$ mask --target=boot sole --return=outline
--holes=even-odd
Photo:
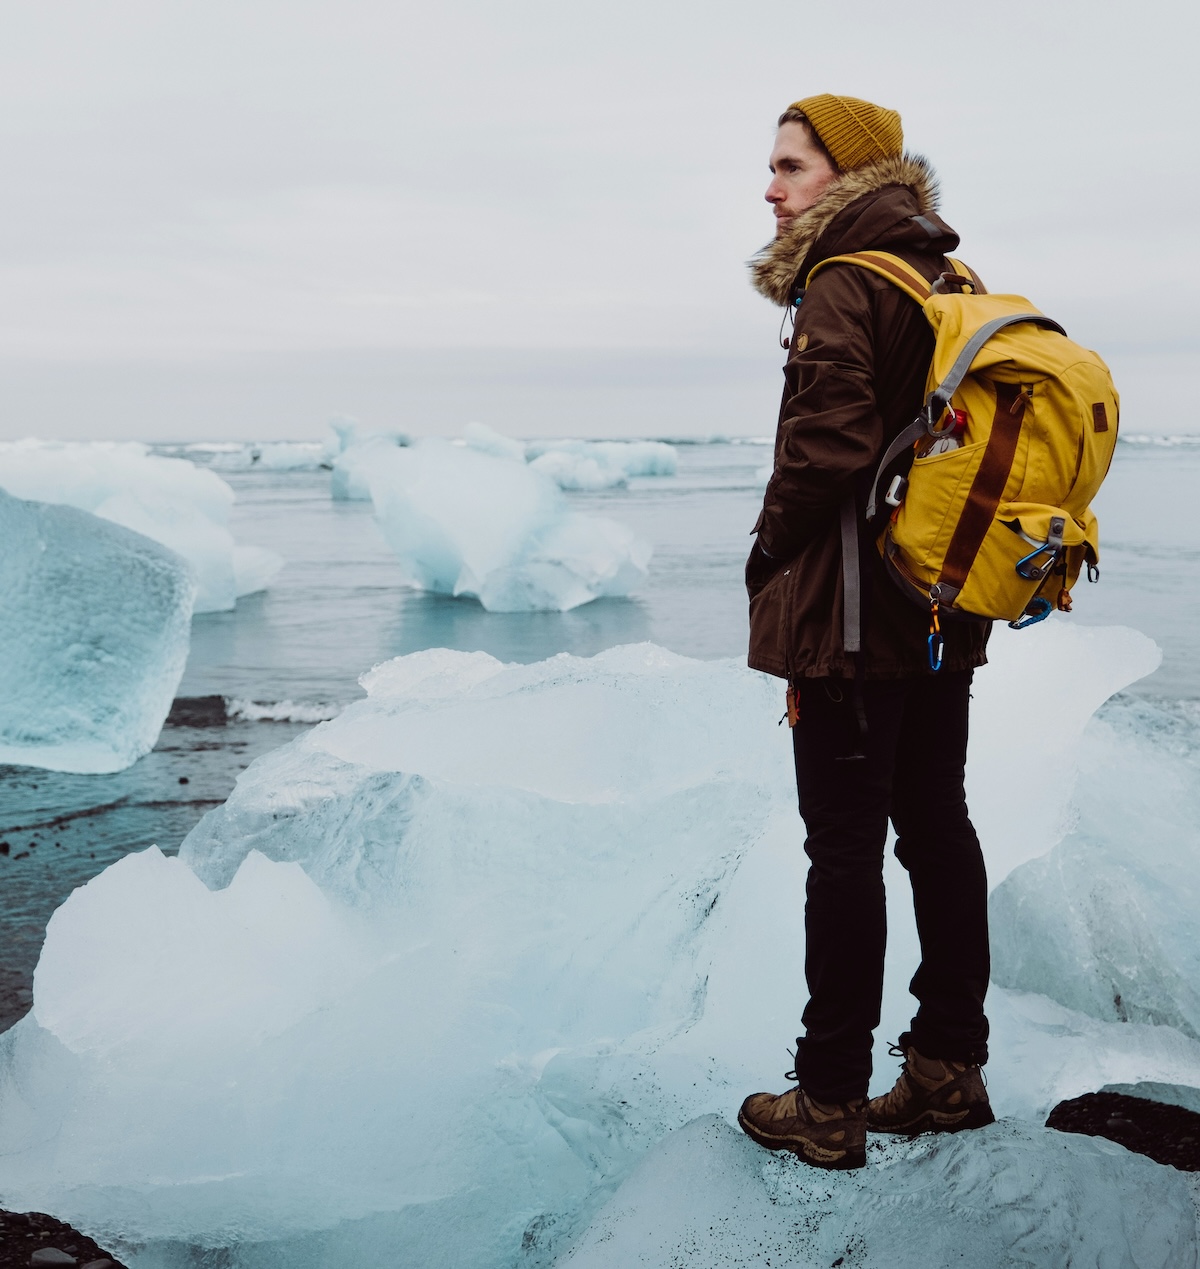
[[[774,1151],[786,1151],[794,1154],[809,1165],[828,1170],[852,1170],[864,1167],[866,1163],[865,1146],[832,1152],[803,1138],[780,1138],[765,1134],[743,1116],[739,1110],[738,1122],[745,1134],[762,1147]]]
[[[927,1132],[950,1133],[981,1128],[995,1122],[995,1116],[989,1104],[969,1106],[966,1113],[929,1110],[924,1111],[914,1119],[903,1124],[885,1125],[873,1122],[868,1115],[867,1125],[868,1131],[913,1137]]]

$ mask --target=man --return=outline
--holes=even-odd
[[[987,1060],[988,1024],[982,1008],[989,976],[985,869],[963,792],[970,682],[974,667],[984,664],[988,624],[969,620],[945,624],[942,668],[930,670],[928,614],[887,577],[874,543],[881,526],[865,522],[866,493],[885,448],[919,413],[934,337],[919,305],[887,280],[852,264],[829,265],[803,290],[813,266],[833,256],[874,248],[899,256],[931,281],[951,270],[945,256],[960,240],[937,214],[937,180],[925,159],[904,153],[900,115],[867,102],[826,94],[797,102],[780,117],[766,196],[776,216],[776,238],[752,261],[755,288],[794,315],[774,459],[746,573],[750,602],[750,666],[787,679],[800,810],[807,832],[806,975],[809,995],[796,1052],[795,1087],[780,1095],[757,1093],[744,1102],[738,1120],[753,1140],[829,1169],[864,1165],[866,1129],[908,1133],[978,1127],[993,1120],[979,1068]],[[867,1102],[873,1032],[880,1019],[886,926],[882,869],[889,817],[897,832],[896,855],[910,874],[922,960],[910,987],[919,1007],[897,1050],[905,1055],[901,1077],[889,1095]],[[854,496],[860,547],[861,652],[844,649],[841,509]]]

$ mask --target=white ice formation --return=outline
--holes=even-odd
[[[1200,762],[1188,739],[1195,719],[1165,716],[1138,701],[1125,701],[1091,726],[1080,754],[1080,773],[1069,831],[1051,851],[1015,870],[991,896],[991,921],[997,938],[992,978],[1005,986],[1042,993],[1072,1008],[1109,1021],[1130,1020],[1172,1027],[1200,1041]]]
[[[631,530],[615,521],[572,511],[555,483],[525,464],[430,437],[407,447],[375,451],[366,474],[378,520],[409,585],[447,595],[475,597],[489,612],[568,610],[602,596],[625,596],[645,578],[651,551]]]
[[[181,555],[192,566],[198,587],[195,612],[232,610],[237,598],[266,588],[284,563],[279,554],[261,547],[236,544],[229,527],[234,491],[217,474],[186,460],[153,455],[145,444],[130,442],[47,442],[26,440],[0,443],[0,487],[18,497],[73,506],[146,535]]]
[[[622,486],[631,478],[673,476],[677,471],[677,453],[672,445],[659,441],[600,441],[562,440],[532,442],[527,448],[527,456],[532,466],[551,476],[563,489],[589,491]]]
[[[526,462],[526,446],[523,442],[507,437],[485,424],[477,422],[469,422],[464,429],[464,441],[467,446],[479,452],[519,462]]]
[[[177,555],[141,535],[74,508],[18,499],[0,490],[0,758],[0,762],[82,773],[114,772],[126,768],[154,746],[187,662],[195,585],[190,570]]]
[[[332,434],[324,444],[324,463],[331,467],[331,497],[336,501],[370,501],[369,476],[377,454],[412,443],[407,434],[397,431],[363,431],[356,419],[333,419],[330,424]]]
[[[1038,1126],[1056,1100],[1116,1082],[1200,1087],[1200,1043],[1173,1027],[1105,1021],[1033,994],[993,988],[990,1089],[1001,1123],[963,1138],[874,1147],[869,1170],[848,1176],[814,1172],[755,1150],[728,1123],[746,1092],[780,1088],[801,1001],[803,858],[777,683],[733,663],[691,661],[648,645],[508,667],[483,654],[427,651],[385,663],[363,678],[368,698],[247,768],[227,804],[203,819],[174,860],[152,850],[129,856],[76,892],[53,917],[35,979],[33,1013],[0,1040],[0,1204],[54,1211],[147,1265],[176,1267],[201,1246],[239,1269],[395,1262],[444,1269],[612,1265],[848,1265],[925,1269],[932,1264],[1031,1265],[1194,1266],[1195,1224],[1181,1175],[1104,1142],[1062,1137]],[[1016,636],[999,630],[976,684],[970,798],[996,883],[1054,845],[1070,821],[1075,755],[1090,714],[1104,698],[1154,666],[1157,650],[1140,635],[1052,621]],[[907,1024],[916,947],[905,875],[889,860],[890,961],[874,1086],[885,1089],[895,1073],[885,1043]],[[1180,824],[1165,824],[1156,841],[1164,859],[1181,845]],[[1126,914],[1153,928],[1156,910]]]
[[[1196,1214],[1185,1177],[1102,1139],[1048,1131],[1012,1120],[977,1134],[920,1138],[913,1142],[871,1140],[867,1168],[822,1184],[807,1166],[789,1156],[769,1156],[717,1115],[694,1120],[656,1145],[600,1213],[563,1263],[564,1269],[591,1269],[744,1266],[817,1269],[840,1265],[860,1269],[937,1269],[958,1264],[977,1269],[1043,1269],[1082,1265],[1166,1269],[1194,1264]]]
[[[275,441],[246,443],[221,448],[213,452],[209,465],[214,469],[236,471],[261,470],[268,471],[289,471],[316,470],[329,464],[325,445],[320,442]]]

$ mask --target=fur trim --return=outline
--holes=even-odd
[[[885,158],[846,172],[832,185],[815,205],[800,214],[786,231],[756,254],[749,263],[755,289],[774,303],[785,307],[790,303],[797,274],[812,248],[833,220],[844,208],[865,195],[894,184],[906,186],[913,190],[918,204],[918,215],[937,211],[939,200],[938,180],[929,162],[920,155],[906,153],[898,157]]]

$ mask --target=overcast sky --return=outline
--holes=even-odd
[[[513,431],[771,431],[778,383],[777,311],[747,287],[744,261],[772,232],[763,193],[774,118],[793,98],[829,90],[868,98],[901,111],[908,146],[931,157],[943,180],[943,214],[963,235],[962,253],[994,289],[1022,292],[1112,361],[1126,396],[1123,426],[1140,431],[1200,431],[1186,413],[1200,340],[1197,230],[1198,24],[1195,5],[1035,2],[927,6],[763,0],[717,5],[669,0],[415,2],[228,0],[0,0],[0,435],[317,435],[329,412],[426,412],[435,431],[478,417]],[[549,395],[531,406],[543,366]]]

